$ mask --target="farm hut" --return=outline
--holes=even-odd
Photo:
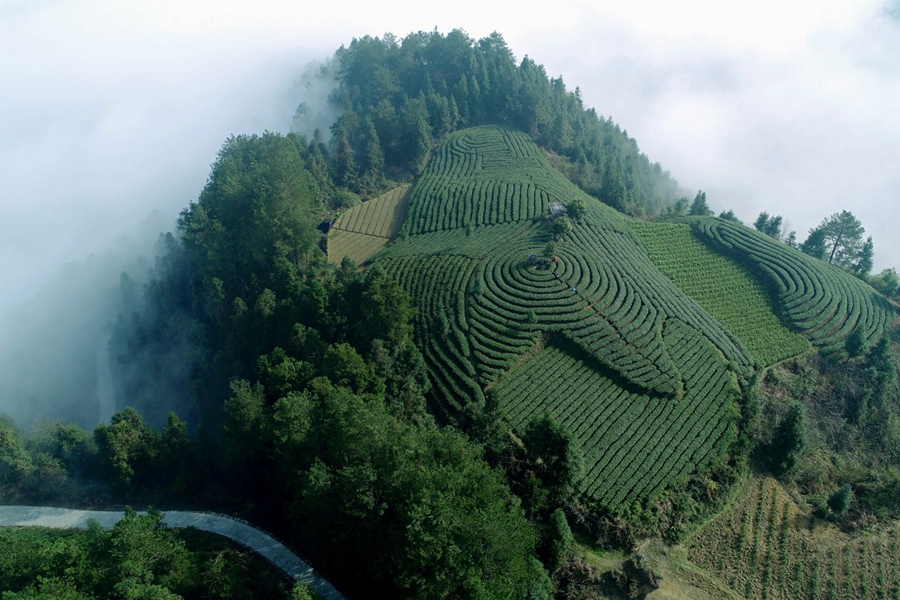
[[[551,218],[555,219],[566,214],[566,207],[562,203],[557,201],[549,202],[549,207]]]

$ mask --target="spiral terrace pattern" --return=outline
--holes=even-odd
[[[274,564],[295,581],[304,583],[329,600],[343,600],[344,596],[307,564],[282,544],[266,533],[244,522],[227,516],[193,512],[170,511],[163,514],[163,525],[174,528],[194,527],[200,530],[224,536],[254,551]],[[0,506],[0,526],[31,527],[44,527],[62,529],[85,529],[90,519],[105,527],[111,527],[126,515],[122,511],[93,511],[46,507],[20,506]]]
[[[747,373],[753,360],[741,343],[657,269],[619,213],[594,201],[572,231],[554,247],[556,262],[528,263],[528,255],[542,255],[551,233],[544,213],[550,200],[565,202],[583,193],[547,164],[527,135],[500,128],[478,128],[450,135],[411,194],[410,215],[404,225],[405,235],[375,260],[409,292],[419,311],[414,328],[435,389],[436,407],[452,422],[483,402],[485,389],[496,385],[510,425],[520,432],[537,412],[551,412],[575,434],[589,467],[580,484],[585,495],[611,507],[655,495],[723,455],[734,429],[735,372]],[[552,344],[541,353],[540,339]]]
[[[888,302],[870,287],[845,271],[796,251],[760,233],[741,226],[717,220],[704,220],[694,225],[697,231],[710,244],[726,251],[762,275],[781,310],[782,316],[792,328],[806,335],[813,344],[827,351],[841,355],[845,354],[844,342],[851,332],[859,330],[867,344],[872,344],[888,330],[895,312]]]

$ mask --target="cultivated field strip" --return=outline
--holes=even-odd
[[[710,250],[708,246],[695,237],[689,225],[680,223],[658,223],[629,221],[629,225],[637,235],[654,264],[681,289],[738,338],[750,352],[758,366],[764,367],[801,353],[809,348],[809,343],[805,338],[786,329],[773,312],[772,302],[762,286],[745,268],[733,260]]]
[[[575,187],[545,161],[538,148],[526,134],[506,128],[475,128],[454,133],[438,149],[434,158],[413,191],[410,201],[409,233],[415,234],[492,224],[519,222],[541,217],[547,213],[549,202],[554,200],[568,202]],[[495,132],[491,135],[484,135],[485,131]]]
[[[333,225],[334,229],[385,238],[392,238],[397,235],[406,217],[410,187],[406,184],[393,189],[379,197],[363,203],[345,212]]]
[[[766,478],[756,482],[751,492],[732,510],[716,519],[697,533],[688,545],[688,555],[691,561],[707,570],[748,600],[839,600],[900,599],[900,543],[900,528],[897,524],[877,534],[864,536],[844,534],[832,526],[820,522],[814,530],[809,528],[809,517],[803,514],[775,480]]]
[[[888,329],[895,311],[885,299],[869,286],[843,270],[808,256],[769,237],[741,225],[712,218],[699,221],[693,225],[701,239],[729,253],[744,264],[766,284],[784,321],[789,327],[806,335],[815,346],[840,355],[845,354],[844,343],[851,332],[859,330],[867,344],[874,344]]]
[[[475,262],[467,256],[406,256],[385,260],[379,263],[409,292],[418,311],[414,324],[416,337],[420,344],[433,385],[438,389],[445,403],[441,407],[451,417],[468,407],[471,402],[483,400],[481,388],[475,381],[476,372],[472,362],[473,352],[465,316],[465,288]]]
[[[332,263],[339,264],[345,256],[360,265],[386,246],[398,233],[407,215],[410,185],[402,185],[375,199],[363,203],[347,211],[336,220],[327,238],[327,251],[329,259]]]
[[[340,264],[344,257],[348,257],[357,265],[364,262],[379,251],[385,248],[390,241],[388,238],[374,236],[342,230],[332,230],[328,236],[328,256],[330,261],[336,264]]]
[[[589,497],[607,506],[618,506],[659,492],[720,457],[732,439],[735,431],[733,403],[737,393],[732,375],[710,342],[690,327],[674,319],[666,323],[665,338],[681,342],[677,365],[686,376],[686,390],[683,399],[677,403],[665,398],[653,397],[623,388],[621,380],[575,348],[566,349],[551,345],[502,379],[496,387],[510,424],[521,433],[531,418],[547,412],[574,437],[585,457],[585,471],[581,486]]]
[[[418,310],[414,329],[433,383],[433,405],[449,421],[458,420],[483,401],[485,389],[494,385],[512,386],[534,359],[526,359],[542,338],[569,345],[592,366],[588,372],[543,374],[535,382],[574,381],[564,404],[554,408],[546,403],[556,395],[534,392],[524,395],[521,405],[505,407],[511,427],[521,429],[533,415],[552,409],[577,433],[578,444],[590,459],[581,490],[598,502],[613,507],[658,493],[720,457],[732,440],[736,374],[748,374],[754,360],[740,341],[657,269],[620,213],[591,199],[586,214],[552,249],[554,260],[540,258],[551,235],[543,196],[564,202],[584,194],[548,166],[528,137],[496,126],[455,133],[443,144],[413,191],[404,234],[375,258],[410,293]],[[470,190],[472,197],[447,195],[456,184]]]

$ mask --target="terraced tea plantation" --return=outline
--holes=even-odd
[[[694,330],[673,319],[666,324],[666,342],[674,342],[677,337],[682,349],[675,363],[686,375],[687,392],[680,402],[645,395],[629,389],[581,353],[550,346],[504,378],[497,386],[500,397],[508,412],[510,424],[522,431],[531,417],[547,412],[571,432],[585,456],[584,488],[588,495],[609,506],[618,506],[645,497],[651,497],[689,474],[694,465],[704,465],[724,452],[733,439],[734,430],[729,413],[729,401],[736,399],[738,392],[726,367],[714,359],[715,348]]]
[[[548,164],[527,135],[504,127],[482,127],[455,132],[441,146],[409,196],[409,213],[400,236],[374,259],[410,293],[418,310],[414,331],[435,388],[433,407],[449,422],[461,422],[484,401],[485,390],[496,385],[510,427],[521,434],[531,418],[547,411],[571,431],[588,463],[580,486],[586,497],[613,510],[654,496],[722,457],[734,438],[740,380],[754,369],[806,351],[810,342],[787,329],[771,307],[791,315],[786,324],[819,345],[839,351],[848,332],[864,325],[868,341],[881,334],[893,313],[860,283],[823,264],[813,279],[776,296],[751,273],[766,266],[775,274],[780,253],[789,256],[798,270],[804,263],[798,252],[762,236],[744,235],[745,227],[720,227],[717,218],[688,225],[637,224],[582,192]],[[567,204],[577,197],[586,199],[587,210],[570,231],[548,247],[553,225],[547,210],[551,201]],[[371,236],[368,223],[357,214],[338,226]],[[714,244],[727,244],[738,256],[719,256]]]
[[[807,519],[774,479],[762,479],[734,510],[719,517],[700,530],[689,543],[688,554],[691,561],[705,569],[747,600],[761,600],[900,599],[900,571],[896,567],[900,562],[900,526],[896,525],[876,535],[852,538],[829,526],[821,524],[811,531]]]
[[[411,195],[406,239],[397,241],[377,259],[411,294],[419,310],[415,332],[425,355],[442,411],[450,421],[459,418],[483,398],[485,388],[497,384],[512,427],[520,432],[535,413],[549,411],[578,431],[579,444],[590,464],[581,484],[585,494],[610,507],[651,496],[722,455],[733,434],[738,371],[749,373],[752,357],[740,342],[656,268],[619,213],[593,200],[581,222],[555,246],[555,260],[536,260],[550,238],[550,222],[542,213],[551,200],[566,202],[584,194],[545,162],[528,136],[511,130],[496,127],[465,130],[449,137]],[[556,336],[580,355],[563,359],[553,347],[507,374],[541,340],[542,336]],[[553,375],[543,374],[533,381],[554,384],[542,390],[519,388],[554,355],[560,362]],[[567,385],[576,379],[585,386],[573,400]],[[456,195],[448,196],[445,190],[455,185]]]
[[[402,185],[377,198],[363,203],[347,211],[336,220],[328,236],[328,256],[330,261],[338,265],[345,255],[359,265],[381,250],[398,234],[401,226],[406,218],[410,185]]]
[[[807,339],[786,329],[773,312],[771,300],[762,286],[747,270],[733,260],[714,252],[694,236],[689,225],[673,223],[656,223],[632,221],[628,223],[638,236],[654,264],[681,289],[728,329],[738,337],[755,359],[757,366],[764,367],[801,353],[811,346]]]
[[[886,299],[869,286],[846,272],[824,262],[810,257],[747,227],[717,219],[703,219],[694,225],[696,233],[714,249],[728,254],[746,265],[755,273],[759,273],[770,293],[776,300],[776,308],[791,328],[806,335],[814,345],[839,356],[845,356],[844,341],[855,330],[859,328],[867,345],[873,344],[887,332],[894,315],[894,310]]]

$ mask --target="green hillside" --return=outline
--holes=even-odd
[[[630,221],[629,225],[638,236],[654,264],[679,287],[740,339],[753,356],[758,366],[764,367],[801,353],[810,347],[809,341],[785,328],[773,312],[772,303],[760,282],[738,263],[712,250],[692,234],[690,226],[685,224]]]
[[[738,260],[758,274],[775,300],[775,306],[781,317],[791,328],[806,335],[814,345],[840,357],[846,356],[845,341],[854,330],[860,332],[864,346],[871,346],[886,333],[895,313],[889,302],[871,287],[845,271],[797,251],[749,228],[717,219],[704,219],[692,225],[697,234],[713,248]]]
[[[563,421],[570,421],[587,464],[581,487],[590,497],[607,506],[644,498],[722,455],[734,431],[737,374],[747,373],[753,360],[741,342],[656,268],[621,214],[590,198],[586,215],[554,247],[557,262],[528,263],[528,256],[541,254],[552,235],[546,209],[550,201],[568,202],[584,194],[548,164],[525,134],[499,127],[481,127],[454,133],[441,147],[412,193],[405,237],[375,259],[409,291],[419,311],[415,329],[437,393],[438,405],[449,419],[459,419],[482,401],[485,390],[503,377],[498,389],[512,427],[521,432],[530,415],[518,411],[520,401],[535,404],[533,414],[549,411]],[[550,349],[503,379],[505,373],[542,338],[557,335],[588,360],[563,360],[549,387],[519,395],[517,375],[541,370],[556,350]],[[595,385],[590,412],[578,417],[588,406],[547,390],[565,389],[585,364]]]

